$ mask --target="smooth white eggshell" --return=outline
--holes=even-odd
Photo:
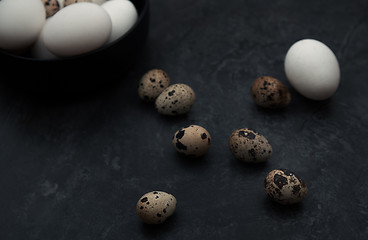
[[[107,1],[105,0],[92,0],[92,2],[96,4],[101,5]]]
[[[112,0],[108,1],[101,5],[108,13],[110,15],[112,23],[112,30],[111,35],[108,42],[109,43],[114,41],[125,34],[135,23],[137,21],[138,15],[137,11],[134,5],[131,1],[123,0]]]
[[[43,36],[43,32],[45,31],[41,31],[39,37],[31,49],[31,54],[34,58],[46,60],[57,59],[58,57],[49,51],[46,47],[44,43]]]
[[[0,3],[0,48],[8,50],[18,50],[26,48],[33,44],[37,39],[45,23],[46,19],[46,14],[45,9],[43,3],[39,0],[2,0]]]
[[[65,0],[57,0],[59,4],[60,9],[64,7],[64,4]]]
[[[64,7],[48,20],[44,27],[43,34],[43,38],[45,45],[49,51],[58,56],[65,57],[69,57],[89,52],[103,46],[108,39],[109,39],[112,27],[111,20],[106,11],[100,6],[96,4],[87,2],[81,2]]]
[[[302,95],[313,100],[324,100],[332,96],[336,91],[339,85],[340,79],[340,68],[336,57],[330,48],[321,42],[313,39],[304,39],[293,44],[288,51],[285,58],[285,73],[291,85]]]

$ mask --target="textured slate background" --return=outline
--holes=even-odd
[[[181,1],[151,0],[151,31],[140,62],[127,75],[111,74],[106,66],[106,78],[119,82],[74,100],[67,95],[57,100],[26,96],[14,89],[0,87],[0,240],[52,240],[167,239],[368,239],[368,164],[367,160],[368,112],[368,57],[368,2],[364,0],[344,1],[329,0],[323,1],[194,0]],[[290,87],[284,75],[283,60],[287,50],[296,41],[304,38],[315,38],[327,44],[335,53],[340,63],[342,77],[339,89],[330,100],[319,102],[307,100],[291,89],[292,101],[287,109],[280,111],[267,111],[256,107],[249,94],[250,84],[260,75],[270,75],[278,78]],[[139,78],[150,68],[161,68],[167,71],[174,83],[186,83],[196,91],[197,100],[189,114],[179,117],[165,117],[156,113],[152,105],[141,102],[136,91]],[[303,203],[292,207],[282,207],[269,201],[263,191],[263,181],[268,171],[279,167],[291,169],[304,178],[309,188],[309,194]],[[268,163],[260,165],[242,164],[234,159],[228,148],[227,141],[232,131],[244,127],[252,128],[267,137],[275,152]],[[151,190],[162,190],[174,194],[178,200],[177,212],[164,225],[152,227],[142,224],[135,214],[135,205],[140,196]],[[171,137],[177,129],[188,124],[200,124],[211,133],[213,140],[212,147],[205,157],[196,161],[190,161],[177,154],[171,144]]]

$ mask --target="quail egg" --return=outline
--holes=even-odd
[[[58,10],[59,12],[60,7],[59,2],[56,0],[42,0],[43,3],[45,7],[46,11],[46,18],[53,16]]]
[[[264,183],[264,187],[266,192],[270,198],[274,201],[284,205],[297,203],[303,200],[307,193],[307,187],[303,180],[295,175],[294,173],[288,170],[284,169],[275,169],[268,173],[265,179]]]
[[[145,101],[154,101],[170,84],[170,78],[166,72],[160,69],[153,69],[144,74],[139,83],[138,92],[140,98]]]
[[[189,125],[191,126],[184,127],[178,130],[173,136],[172,143],[175,148],[178,152],[188,156],[199,157],[204,155],[208,150],[211,144],[211,137],[208,131],[204,128],[200,126],[196,125]]]
[[[191,108],[194,103],[196,97],[194,92],[192,88],[185,84],[175,84],[166,88],[157,98],[155,102],[155,106],[158,112],[165,115],[179,115],[187,113]]]
[[[251,87],[251,93],[254,100],[256,104],[262,107],[267,108],[271,108],[273,109],[286,107],[290,102],[291,98],[290,93],[286,86],[282,82],[275,78],[268,76],[263,76],[256,79],[253,83]]]
[[[241,161],[252,163],[266,162],[271,157],[272,153],[272,148],[265,137],[259,134],[252,130],[246,128],[242,128],[234,131],[231,135],[229,139],[229,146],[231,151],[235,157],[237,159]]]
[[[172,195],[168,193],[161,191],[153,191],[145,194],[138,200],[136,207],[136,211],[138,216],[144,223],[151,224],[159,224],[163,223],[166,219],[174,213],[176,208],[177,202],[176,198]]]

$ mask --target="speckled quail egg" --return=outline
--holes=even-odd
[[[92,2],[92,0],[65,0],[64,3],[64,7],[65,7],[72,4],[82,2]]]
[[[263,76],[256,79],[253,83],[251,87],[251,94],[256,104],[262,107],[266,108],[270,108],[274,109],[281,108],[288,106],[291,100],[291,96],[289,91],[287,87],[283,83],[277,79],[269,76]]]
[[[197,157],[203,156],[208,150],[211,144],[211,137],[208,131],[204,128],[200,126],[196,125],[189,125],[191,126],[184,127],[178,130],[173,136],[172,143],[175,148],[178,152],[188,156]]]
[[[58,10],[59,12],[60,6],[60,5],[58,1],[56,0],[42,0],[43,3],[45,7],[46,11],[46,16],[47,18],[53,16]]]
[[[168,193],[161,191],[153,191],[143,195],[138,201],[136,206],[136,210],[137,214],[141,220],[145,223],[150,224],[158,224],[162,223],[170,216],[174,213],[176,208],[177,202],[176,198],[172,195]]]
[[[272,148],[265,137],[259,134],[252,130],[246,128],[242,128],[234,131],[229,138],[229,145],[230,149],[233,154],[238,160],[246,162],[253,163],[265,162],[271,157],[272,153]]]
[[[178,115],[187,113],[191,108],[194,103],[196,97],[194,92],[192,88],[185,84],[175,84],[166,88],[157,98],[155,102],[155,106],[159,113],[166,115]]]
[[[284,205],[297,203],[303,200],[307,193],[307,187],[303,180],[295,175],[294,173],[288,170],[284,169],[275,169],[268,173],[265,179],[264,183],[264,187],[266,192],[270,198],[274,201]]]
[[[166,72],[160,69],[153,69],[144,74],[139,83],[138,92],[140,98],[145,101],[154,101],[170,84],[170,78]]]

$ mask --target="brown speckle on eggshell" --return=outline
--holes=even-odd
[[[264,162],[268,160],[272,155],[272,148],[265,137],[259,134],[254,131],[247,128],[243,128],[234,131],[229,138],[229,145],[230,149],[233,154],[238,160],[251,163],[255,163]]]
[[[138,200],[136,207],[136,211],[138,216],[144,223],[151,224],[160,224],[162,223],[175,212],[177,202],[176,198],[172,195],[168,193],[161,191],[153,191],[145,194]]]
[[[173,84],[165,89],[157,98],[155,102],[155,106],[158,112],[165,115],[172,115],[172,116],[184,114],[188,112],[191,108],[195,101],[196,96],[192,88],[185,84]]]
[[[138,94],[141,99],[145,101],[155,101],[155,100],[170,84],[170,78],[166,72],[160,69],[153,69],[144,74],[139,83],[138,90]]]
[[[175,148],[178,152],[188,156],[197,157],[203,156],[209,149],[212,140],[210,135],[208,131],[204,128],[200,126],[196,125],[189,125],[191,126],[184,127],[178,130],[173,136],[172,143]]]
[[[44,3],[46,14],[46,18],[48,18],[52,16],[58,11],[60,10],[60,6],[58,0],[42,0],[43,5]]]
[[[307,193],[307,187],[303,180],[295,175],[294,173],[286,169],[275,169],[268,173],[265,179],[264,183],[264,187],[267,194],[272,200],[276,202],[284,205],[297,203],[303,200]]]
[[[251,94],[256,104],[264,108],[278,109],[288,106],[291,100],[291,96],[289,91],[287,87],[283,83],[277,79],[269,76],[263,76],[256,79],[253,83],[251,87]]]

